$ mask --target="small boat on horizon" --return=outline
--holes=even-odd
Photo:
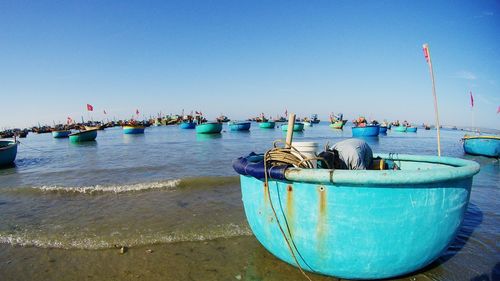
[[[0,167],[7,166],[11,165],[15,160],[17,154],[17,150],[19,142],[14,140],[0,140]]]
[[[337,129],[343,129],[343,126],[346,124],[347,120],[339,120],[332,122],[329,126],[330,128]]]
[[[82,142],[93,141],[96,139],[97,135],[97,129],[92,129],[94,130],[84,130],[70,134],[69,135],[69,140],[72,142]]]
[[[463,142],[463,146],[465,153],[473,155],[477,155],[491,157],[500,158],[500,136],[488,135],[479,135],[475,136],[465,135],[462,140]]]

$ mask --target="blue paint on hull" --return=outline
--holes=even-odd
[[[417,127],[407,127],[406,130],[406,132],[417,132]]]
[[[3,166],[11,165],[15,160],[17,153],[17,151],[18,143],[13,141],[0,140],[0,167]]]
[[[353,137],[371,137],[378,136],[380,131],[380,126],[378,125],[368,125],[364,127],[352,127],[352,133]]]
[[[144,132],[145,128],[142,126],[124,126],[123,129],[123,133],[126,134],[144,134]]]
[[[192,122],[184,122],[180,124],[180,128],[183,129],[195,129],[196,125],[196,123]]]
[[[97,135],[97,129],[92,129],[94,130],[79,131],[81,132],[74,133],[69,135],[69,138],[71,142],[80,142],[93,141],[96,139]]]
[[[216,134],[221,132],[222,130],[222,123],[214,122],[209,122],[211,123],[206,123],[198,124],[196,127],[196,132],[199,134]]]
[[[238,122],[234,123],[230,123],[229,126],[230,130],[233,131],[245,131],[250,129],[251,125],[251,123],[249,122]]]
[[[381,126],[379,130],[379,134],[386,134],[387,133],[387,129],[389,129],[385,126]]]
[[[395,127],[391,130],[398,132],[406,132],[407,128],[406,126],[397,126]]]
[[[61,131],[52,131],[52,136],[55,138],[68,138],[71,133],[71,131],[69,130],[65,130]]]
[[[271,129],[275,128],[275,122],[271,121],[267,122],[263,122],[259,123],[259,126],[260,128]]]
[[[419,270],[438,258],[454,239],[461,224],[469,201],[473,175],[479,171],[479,165],[473,161],[444,157],[399,155],[397,160],[402,170],[376,171],[371,170],[359,171],[335,170],[331,175],[330,170],[314,169],[290,169],[285,173],[288,180],[269,180],[269,189],[265,188],[263,181],[249,176],[240,176],[242,196],[246,216],[253,233],[266,249],[282,260],[292,265],[296,265],[277,223],[281,224],[288,238],[294,246],[294,250],[301,267],[305,270],[346,279],[374,279],[395,277]],[[276,211],[277,221],[271,207],[272,203]]]
[[[467,137],[467,136],[462,140],[464,141],[463,146],[465,153],[473,155],[478,155],[483,156],[500,158],[500,137],[487,136]]]
[[[293,131],[303,131],[304,129],[304,123],[295,123],[293,129]],[[288,125],[282,125],[281,127],[282,131],[287,131],[288,129]]]

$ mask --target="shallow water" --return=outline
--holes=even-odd
[[[20,279],[93,279],[106,280],[120,278],[124,279],[213,280],[264,280],[303,279],[296,269],[283,263],[264,250],[251,234],[242,208],[238,177],[231,167],[231,161],[252,151],[262,152],[270,147],[273,140],[285,138],[281,129],[261,129],[253,123],[250,132],[231,132],[226,127],[221,135],[197,135],[194,130],[182,130],[175,126],[147,128],[144,135],[123,135],[119,127],[99,131],[96,142],[80,144],[69,143],[67,139],[53,139],[50,134],[31,134],[21,141],[15,167],[0,170],[0,273],[12,280],[17,276],[26,276]],[[463,225],[455,241],[439,260],[420,272],[401,278],[411,280],[493,280],[500,274],[499,225],[500,162],[489,158],[464,155],[460,140],[465,132],[442,130],[442,155],[477,160],[481,165],[481,172],[474,177],[471,200]],[[435,131],[420,130],[416,133],[390,132],[386,135],[367,140],[374,152],[436,155]],[[316,141],[322,146],[352,136],[349,127],[342,131],[330,129],[326,124],[320,124],[293,135],[295,140]],[[116,246],[132,247],[127,254],[117,254]],[[82,270],[70,270],[72,263],[79,263]],[[145,249],[154,249],[154,253],[145,253]],[[324,278],[313,275],[317,281]],[[38,275],[42,270],[46,275]]]

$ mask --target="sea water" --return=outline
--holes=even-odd
[[[72,143],[65,139],[55,139],[49,134],[31,134],[25,139],[21,139],[15,166],[0,170],[0,275],[2,280],[58,280],[160,279],[165,280],[300,280],[304,277],[294,268],[280,261],[267,252],[252,235],[244,215],[238,177],[231,167],[231,161],[252,151],[263,152],[271,147],[274,140],[285,139],[285,134],[279,129],[262,129],[254,122],[250,131],[230,131],[225,124],[222,134],[201,135],[192,130],[181,129],[177,126],[149,127],[141,135],[124,135],[119,127],[99,131],[95,142]],[[470,203],[462,226],[454,242],[438,260],[421,271],[399,278],[407,280],[493,280],[499,276],[500,210],[499,206],[500,170],[498,159],[464,155],[461,140],[465,132],[457,130],[441,130],[442,155],[470,159],[480,163],[481,171],[474,178]],[[419,129],[418,133],[404,133],[388,131],[387,135],[365,139],[375,152],[433,155],[437,154],[436,131]],[[351,137],[351,129],[337,130],[329,128],[325,122],[294,133],[294,141],[311,141],[319,143],[321,147]],[[117,248],[128,247],[128,252],[120,254]],[[329,279],[311,274],[317,280]]]

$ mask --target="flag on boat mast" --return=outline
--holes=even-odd
[[[136,115],[139,115],[139,111],[140,110],[136,109]]]
[[[103,112],[106,116],[107,113],[106,110],[103,110]]]
[[[471,106],[473,109],[474,105],[474,100],[472,92],[470,90],[470,96]]]
[[[93,106],[89,104],[87,104],[87,110],[89,111],[93,111]]]

